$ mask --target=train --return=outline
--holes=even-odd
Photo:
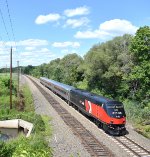
[[[125,126],[126,122],[126,116],[124,108],[124,105],[120,102],[110,99],[104,97],[90,92],[85,90],[80,89],[49,79],[44,77],[40,77],[40,83],[58,95],[66,101],[70,105],[74,106],[80,111],[89,117],[93,118],[96,124],[101,128],[107,133],[111,135],[124,135],[126,134],[126,130]]]

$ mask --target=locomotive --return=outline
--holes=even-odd
[[[94,94],[85,90],[78,89],[72,86],[67,85],[53,80],[48,79],[44,77],[41,77],[39,82],[52,91],[68,102],[68,104],[76,106],[79,110],[88,116],[94,118],[94,120],[103,130],[111,135],[122,135],[126,134],[126,130],[125,126],[126,120],[126,116],[123,104],[120,102],[106,98],[96,94]]]

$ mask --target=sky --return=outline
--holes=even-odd
[[[10,52],[11,46],[13,51],[13,67],[17,67],[17,61],[19,61],[20,66],[24,66],[31,65],[35,66],[47,63],[57,58],[63,58],[66,54],[76,53],[82,57],[88,52],[93,45],[110,40],[117,36],[121,36],[126,33],[134,35],[139,27],[146,26],[144,25],[150,26],[150,0],[0,0],[0,68],[9,67],[10,65]]]

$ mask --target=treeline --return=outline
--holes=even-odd
[[[71,85],[82,88],[110,97],[120,99],[124,99],[126,98],[138,101],[143,104],[147,104],[149,100],[150,96],[150,27],[146,26],[141,28],[137,31],[135,36],[127,35],[127,34],[121,37],[117,37],[112,40],[99,44],[93,46],[87,53],[83,58],[75,54],[70,54],[61,59],[57,59],[52,61],[48,64],[43,64],[37,67],[28,66],[24,69],[24,73],[32,75],[38,77],[42,76],[62,82]]]

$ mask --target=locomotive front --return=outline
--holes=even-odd
[[[119,102],[115,101],[109,101],[111,102],[107,102],[105,105],[105,109],[110,118],[109,119],[107,126],[106,126],[103,128],[111,134],[114,135],[122,135],[126,134],[126,130],[125,126],[126,120],[126,116],[123,104]]]

